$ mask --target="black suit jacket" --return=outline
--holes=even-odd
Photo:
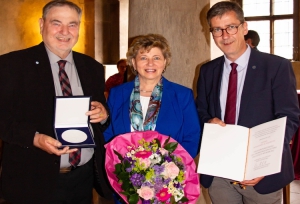
[[[36,132],[48,135],[54,138],[53,122],[55,90],[50,64],[44,43],[38,45],[24,50],[13,52],[0,56],[0,138],[4,141],[1,182],[1,192],[5,199],[13,203],[47,203],[52,195],[58,177],[60,165],[60,157],[46,152],[33,146],[33,139]],[[92,58],[73,51],[73,56],[81,83],[84,95],[91,96],[93,101],[98,101],[105,105],[104,88],[104,71],[103,66]],[[101,182],[101,189],[97,191],[103,196],[109,198],[112,193],[104,175],[104,141],[102,133],[103,127],[99,124],[92,124],[96,146],[94,155]]]
[[[262,194],[270,193],[279,190],[289,183],[294,179],[293,165],[289,143],[299,124],[299,110],[296,89],[296,83],[295,78],[291,64],[288,60],[280,57],[252,50],[249,61],[242,93],[241,100],[240,110],[237,124],[246,127],[251,128],[262,123],[267,122],[282,117],[287,116],[287,120],[284,145],[282,160],[281,172],[279,173],[267,176],[256,185],[254,187],[256,191]],[[224,57],[222,56],[203,65],[201,68],[197,86],[197,109],[202,125],[212,118],[216,117],[221,119],[220,94],[220,90],[224,61]],[[214,176],[201,175],[200,180],[201,184],[207,188],[211,185]]]

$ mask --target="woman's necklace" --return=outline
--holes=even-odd
[[[153,92],[152,91],[148,91],[140,89],[140,92],[147,93]]]

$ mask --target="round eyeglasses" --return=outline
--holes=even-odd
[[[237,33],[238,31],[239,26],[243,24],[243,23],[239,24],[238,26],[234,25],[231,25],[226,28],[225,29],[219,28],[210,28],[210,31],[214,37],[221,37],[223,35],[223,31],[225,30],[227,33],[228,34],[233,35]]]

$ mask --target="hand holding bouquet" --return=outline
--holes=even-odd
[[[176,141],[169,137],[159,134],[154,131],[148,131],[144,132],[138,132],[130,133],[118,136],[112,141],[106,145],[107,150],[106,159],[106,169],[110,181],[113,187],[119,194],[124,199],[131,204],[142,203],[146,204],[155,203],[159,204],[176,203],[195,203],[200,193],[199,181],[198,176],[195,172],[195,164],[190,156]]]

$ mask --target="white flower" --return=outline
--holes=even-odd
[[[156,164],[161,162],[162,159],[161,156],[155,153],[154,153],[148,158],[150,158],[152,165]]]
[[[177,202],[184,196],[184,192],[181,190],[179,190],[175,188],[175,190],[174,190],[172,195],[174,196],[176,202]]]

